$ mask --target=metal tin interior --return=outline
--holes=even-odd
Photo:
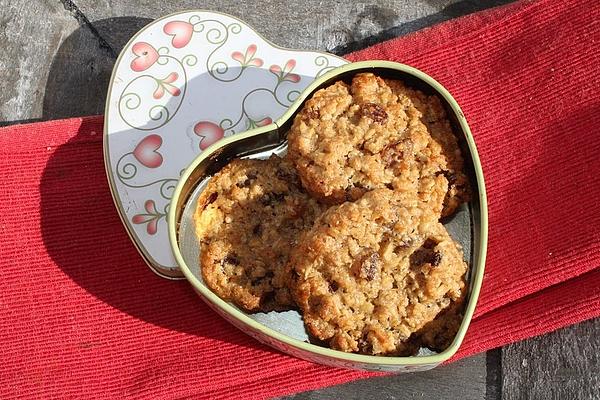
[[[187,265],[197,265],[200,255],[200,246],[195,234],[195,227],[193,218],[197,207],[197,201],[210,179],[209,176],[199,182],[192,192],[184,206],[180,221],[179,232],[179,246],[183,257]],[[285,312],[253,313],[246,314],[252,319],[276,331],[301,341],[307,341],[311,339],[305,329],[300,313],[295,310]],[[473,223],[471,218],[472,213],[468,204],[463,204],[451,218],[443,222],[451,236],[462,245],[465,259],[471,266],[473,262],[471,255]],[[256,159],[265,159],[274,154],[281,157],[285,156],[287,149],[286,143],[273,149],[247,155],[244,157]],[[192,272],[199,281],[204,282],[199,268],[193,268]],[[421,349],[420,355],[431,354],[427,349]]]
[[[169,215],[170,237],[174,252],[185,275],[205,301],[258,330],[268,336],[308,351],[369,364],[410,365],[436,364],[449,358],[457,349],[465,333],[474,309],[482,279],[487,239],[487,212],[483,179],[476,151],[463,114],[450,96],[439,84],[420,72],[404,65],[385,62],[364,62],[347,65],[334,70],[307,88],[298,100],[280,120],[271,125],[241,134],[216,144],[197,159],[184,174],[175,194]],[[454,216],[443,222],[449,232],[463,247],[465,258],[469,263],[468,281],[470,289],[464,320],[453,344],[442,353],[436,354],[424,349],[415,357],[380,357],[342,353],[310,343],[299,313],[294,311],[249,314],[220,299],[203,284],[199,266],[199,249],[194,230],[193,215],[199,195],[212,175],[234,158],[242,157],[257,158],[266,158],[273,154],[284,155],[287,148],[286,136],[295,114],[301,107],[304,101],[317,90],[338,80],[349,80],[353,74],[369,70],[381,76],[403,80],[409,85],[430,94],[437,93],[446,106],[453,128],[459,139],[465,158],[465,166],[475,194],[471,202],[463,205]],[[427,77],[430,81],[424,80],[423,76]]]

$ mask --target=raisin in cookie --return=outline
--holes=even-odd
[[[199,200],[195,216],[196,230],[201,246],[201,268],[203,278],[207,285],[223,299],[232,302],[249,311],[266,311],[291,309],[294,304],[288,288],[289,272],[286,268],[290,249],[294,246],[299,235],[310,227],[322,210],[322,206],[303,191],[293,166],[288,162],[277,157],[266,160],[235,159],[209,181]]]
[[[398,191],[415,192],[434,209],[442,212],[442,204],[447,196],[451,174],[444,171],[448,163],[441,143],[431,135],[426,122],[438,114],[431,112],[425,118],[413,101],[415,94],[404,87],[400,82],[384,80],[370,73],[356,74],[350,85],[340,81],[315,93],[295,118],[288,135],[288,156],[296,166],[303,184],[315,197],[330,204],[337,204],[356,199],[369,190],[386,187]],[[452,210],[448,207],[444,211],[445,216]],[[440,121],[435,127],[444,126]]]
[[[305,234],[290,256],[290,264],[294,270],[292,282],[292,292],[303,313],[304,321],[310,333],[320,340],[327,341],[332,348],[343,351],[379,355],[408,355],[415,351],[414,343],[409,339],[455,300],[461,297],[465,288],[464,277],[467,267],[460,251],[434,213],[414,196],[406,196],[388,189],[376,189],[363,195],[359,200],[332,207],[320,216],[312,229]]]

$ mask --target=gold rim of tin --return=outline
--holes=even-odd
[[[181,280],[185,278],[181,270],[180,266],[166,267],[156,262],[140,243],[141,243],[133,227],[122,210],[123,209],[121,201],[116,192],[115,185],[111,173],[111,169],[108,136],[108,114],[112,90],[115,79],[118,66],[120,65],[126,49],[144,32],[153,26],[164,20],[175,16],[192,12],[201,13],[209,13],[222,15],[237,21],[250,28],[261,39],[274,48],[281,50],[293,52],[309,52],[337,58],[341,60],[348,61],[343,58],[324,51],[292,49],[279,46],[267,39],[253,27],[244,21],[236,17],[226,13],[202,9],[190,9],[182,11],[174,12],[152,21],[141,29],[133,36],[129,40],[120,53],[114,65],[109,83],[106,102],[105,101],[103,136],[103,155],[105,167],[105,171],[109,185],[111,196],[116,207],[120,218],[130,239],[134,244],[135,247],[151,270],[159,276],[171,280]]]
[[[428,75],[417,69],[400,63],[373,60],[346,64],[326,73],[308,86],[284,115],[272,124],[223,139],[207,149],[188,166],[182,175],[173,196],[167,218],[170,243],[176,259],[184,275],[192,285],[202,296],[204,300],[209,302],[230,316],[267,336],[300,350],[335,359],[370,365],[382,365],[386,366],[407,365],[439,364],[449,359],[456,353],[462,342],[472,319],[479,295],[483,278],[487,248],[488,222],[487,200],[483,172],[475,143],[465,117],[457,102],[443,86]],[[188,180],[198,166],[204,161],[232,142],[246,139],[278,129],[288,121],[309,95],[322,84],[343,74],[355,71],[370,69],[385,69],[399,71],[410,75],[426,83],[445,99],[453,111],[462,130],[472,159],[474,172],[478,187],[480,230],[479,242],[473,249],[475,256],[471,266],[470,289],[469,298],[461,325],[451,345],[439,354],[414,357],[396,357],[376,356],[342,352],[297,340],[265,326],[251,318],[237,308],[220,298],[196,278],[184,260],[179,248],[178,237],[178,208],[188,200],[180,197],[186,192],[191,184]]]

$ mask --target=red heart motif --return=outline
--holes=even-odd
[[[158,52],[149,44],[145,42],[137,42],[132,48],[132,52],[137,56],[131,63],[131,69],[136,72],[142,72],[150,67],[158,60],[159,56]]]
[[[133,152],[134,157],[143,165],[149,168],[156,168],[160,166],[163,162],[163,158],[161,154],[156,151],[162,146],[162,139],[160,135],[152,134],[147,136],[138,143]]]
[[[221,127],[214,123],[209,121],[199,121],[194,127],[194,133],[202,138],[199,145],[200,149],[204,150],[217,141],[224,137],[224,131]]]
[[[183,21],[171,21],[164,26],[163,31],[168,35],[173,36],[172,43],[173,47],[177,48],[181,48],[187,45],[190,41],[192,37],[193,33],[193,25],[187,22]]]
[[[273,122],[271,118],[270,117],[266,117],[256,122],[256,125],[260,127],[262,127],[270,124]]]

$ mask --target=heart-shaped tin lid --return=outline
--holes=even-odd
[[[106,105],[104,131],[104,152],[106,169],[115,204],[129,235],[150,267],[161,276],[175,278],[182,276],[169,245],[166,217],[172,194],[182,171],[201,152],[219,139],[256,127],[269,124],[283,115],[300,93],[317,77],[348,61],[327,53],[284,49],[267,41],[243,21],[225,14],[199,10],[193,10],[170,15],[152,22],[135,35],[123,49],[113,70]]]

